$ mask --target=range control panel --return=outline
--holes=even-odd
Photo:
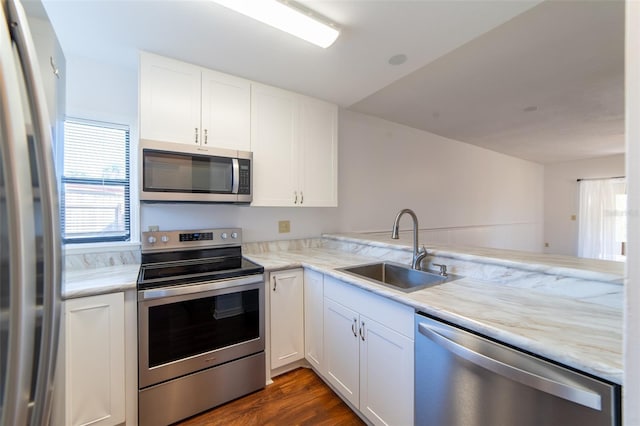
[[[202,248],[226,246],[237,246],[242,244],[242,228],[217,228],[217,229],[197,230],[182,230],[162,231],[162,230],[146,232],[142,232],[142,252],[174,250],[197,248]]]

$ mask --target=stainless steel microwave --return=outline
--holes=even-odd
[[[227,149],[143,140],[140,140],[140,201],[145,202],[203,202],[248,203],[252,202],[252,153]]]

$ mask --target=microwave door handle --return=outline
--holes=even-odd
[[[232,188],[231,193],[234,194],[238,194],[239,190],[239,182],[240,178],[239,173],[239,162],[238,158],[233,158],[232,161]]]

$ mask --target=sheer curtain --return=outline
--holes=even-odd
[[[626,182],[624,178],[585,180],[579,181],[579,228],[578,255],[582,257],[615,260],[624,260],[621,248],[626,239]]]

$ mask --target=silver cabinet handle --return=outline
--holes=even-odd
[[[277,286],[277,280],[275,276],[273,278],[273,290],[275,293]]]
[[[207,129],[203,129],[204,133],[204,144],[207,144],[208,142],[208,133]]]
[[[355,338],[356,336],[356,339],[358,335],[357,326],[357,318],[355,318],[353,319],[352,328],[352,332]]]
[[[294,195],[295,199],[294,200],[294,204],[297,204],[298,202],[298,196],[297,191],[294,191]]]
[[[602,410],[601,396],[595,393],[559,382],[533,373],[505,363],[475,351],[449,339],[424,323],[419,323],[418,328],[419,332],[437,344],[454,354],[478,366],[509,379],[538,390],[596,410]]]
[[[365,341],[365,322],[363,321],[362,320],[361,325],[359,331],[360,336],[362,341]]]
[[[304,196],[302,190],[301,193],[301,199],[300,204],[302,205],[304,200]]]
[[[195,127],[195,143],[198,144],[198,129],[199,128]]]

